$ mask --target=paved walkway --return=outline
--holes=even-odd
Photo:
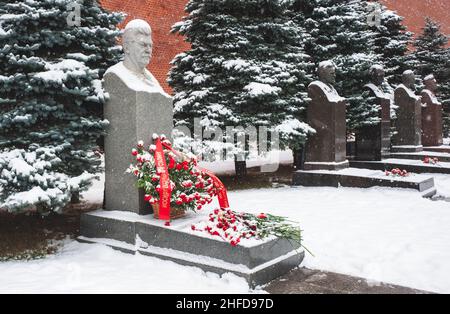
[[[374,283],[362,278],[354,277],[346,275],[303,268],[299,268],[292,271],[286,275],[272,282],[263,289],[270,293],[281,294],[427,294],[428,292],[405,287],[382,283]]]

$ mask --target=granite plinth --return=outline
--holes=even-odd
[[[424,89],[421,94],[424,105],[422,109],[422,144],[425,146],[439,146],[443,144],[443,112],[442,105],[438,101],[434,94],[431,91]]]
[[[274,238],[264,241],[257,241],[250,245],[239,245],[235,247],[221,240],[198,235],[187,230],[191,225],[198,222],[198,218],[187,217],[173,222],[171,227],[164,226],[162,221],[155,220],[151,215],[142,216],[132,213],[99,210],[91,213],[83,214],[81,218],[81,227],[79,241],[104,244],[127,253],[138,253],[176,262],[183,265],[199,267],[205,271],[210,271],[220,274],[231,272],[246,279],[253,286],[264,284],[286,273],[300,264],[304,256],[304,252],[298,243],[284,239]]]
[[[430,197],[436,194],[436,190],[434,186],[434,180],[432,177],[422,176],[416,176],[403,178],[387,177],[383,172],[364,169],[359,169],[350,168],[338,171],[296,171],[293,175],[293,185],[302,186],[315,186],[344,187],[367,188],[378,186],[386,187],[412,189],[421,193],[423,197]]]
[[[396,153],[402,153],[415,152],[419,152],[423,151],[423,146],[421,145],[395,145],[391,147],[391,152]]]
[[[379,116],[380,122],[375,125],[363,126],[357,129],[356,134],[355,158],[358,160],[381,160],[389,155],[391,141],[390,136],[391,129],[390,110],[390,100],[387,98],[377,97],[375,93],[370,89],[371,93],[376,99],[377,104],[380,106]]]
[[[420,160],[395,159],[391,158],[380,161],[350,161],[350,166],[356,168],[378,170],[391,170],[395,168],[400,168],[401,170],[405,170],[412,173],[433,173],[450,174],[450,164],[446,163],[440,163],[436,165],[425,164]]]
[[[422,108],[421,97],[415,95],[413,91],[403,85],[396,88],[394,95],[395,99],[395,103],[398,107],[397,112],[397,119],[395,122],[397,132],[392,139],[395,146],[422,146]]]
[[[440,146],[436,146],[424,147],[423,151],[436,152],[449,153],[450,155],[450,146],[448,145],[442,145]]]
[[[441,162],[450,162],[450,153],[441,152],[425,151],[425,150],[421,152],[403,153],[392,153],[390,154],[390,158],[399,159],[422,160],[423,161],[425,157],[433,158],[437,158]]]
[[[114,73],[107,73],[104,78],[104,87],[110,96],[104,107],[104,117],[110,122],[105,139],[105,210],[124,210],[142,214],[151,213],[152,209],[148,202],[144,202],[143,189],[139,190],[135,187],[136,181],[135,177],[124,172],[134,160],[131,150],[141,139],[144,143],[144,147],[148,147],[152,142],[152,133],[171,135],[173,124],[173,109],[172,100],[168,95],[157,92],[137,91],[130,88]]]
[[[311,99],[307,109],[307,116],[308,124],[316,130],[316,133],[310,136],[306,143],[306,154],[304,166],[304,170],[320,169],[324,169],[328,170],[348,167],[348,163],[346,160],[346,122],[345,118],[346,110],[346,104],[345,99],[339,97],[333,88],[320,81],[315,81],[308,86],[308,94]]]

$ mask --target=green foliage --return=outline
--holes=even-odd
[[[0,206],[13,211],[44,203],[49,210],[60,209],[70,198],[70,193],[80,191],[82,187],[68,186],[67,181],[82,175],[85,171],[93,173],[99,170],[100,161],[93,151],[108,122],[102,119],[102,102],[104,98],[100,80],[108,67],[119,61],[122,50],[116,46],[116,38],[120,31],[115,27],[123,18],[122,14],[107,12],[98,5],[97,1],[89,0],[82,1],[62,0],[25,1],[11,0],[0,2],[0,62],[2,66],[0,74],[0,170]],[[28,192],[38,187],[43,193],[43,198],[19,204],[9,202],[14,194]],[[68,19],[70,11],[69,4],[80,4],[81,26],[69,26]],[[50,154],[53,161],[48,161]],[[20,162],[23,167],[16,167]],[[25,194],[20,194],[27,199]]]

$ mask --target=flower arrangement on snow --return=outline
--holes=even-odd
[[[132,150],[131,154],[136,157],[136,163],[131,165],[127,171],[137,177],[137,186],[144,189],[145,193],[144,199],[151,204],[155,213],[155,217],[167,220],[180,217],[188,210],[194,211],[202,209],[203,206],[212,202],[213,197],[218,195],[226,189],[217,178],[207,170],[198,167],[195,156],[181,153],[173,149],[170,142],[164,135],[160,136],[153,134],[154,143],[149,148],[145,149],[143,141],[139,141],[136,147]],[[166,209],[170,208],[170,216],[162,213],[162,206]]]
[[[212,236],[219,237],[228,242],[233,246],[238,245],[242,239],[249,239],[253,238],[261,240],[269,236],[274,236],[289,239],[301,243],[301,229],[283,217],[263,213],[256,215],[248,213],[236,212],[229,209],[216,209],[209,215],[209,219],[190,226],[193,231],[205,232]]]
[[[430,164],[435,165],[439,163],[439,159],[435,157],[433,158],[426,156],[425,158],[424,156],[423,163],[428,164]]]
[[[131,154],[136,158],[136,163],[131,165],[126,171],[137,177],[137,188],[144,188],[145,194],[144,199],[152,205],[156,218],[167,220],[165,225],[170,226],[170,219],[178,218],[184,215],[185,211],[190,210],[195,212],[202,209],[204,205],[211,203],[214,196],[218,197],[220,208],[210,213],[207,220],[191,226],[192,230],[208,232],[209,236],[217,236],[235,246],[243,239],[263,239],[271,235],[296,241],[301,243],[301,231],[299,227],[289,222],[286,218],[267,214],[254,215],[249,213],[240,213],[230,210],[225,186],[212,172],[198,166],[195,156],[182,153],[173,149],[170,141],[163,136],[153,134],[154,144],[145,149],[143,141],[139,141],[136,147],[132,149]]]
[[[399,169],[400,168],[395,168],[390,171],[386,170],[385,172],[386,176],[401,177],[406,177],[410,175],[410,173],[408,171]]]

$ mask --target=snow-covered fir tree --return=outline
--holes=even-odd
[[[122,14],[106,12],[95,0],[8,0],[0,3],[0,167],[0,208],[15,212],[24,210],[57,211],[70,201],[71,195],[86,189],[99,169],[100,161],[93,150],[107,123],[102,118],[102,102],[104,97],[100,80],[108,67],[119,61],[122,53],[115,40],[120,31],[115,27],[123,18]]]
[[[374,120],[372,118],[377,112],[377,108],[368,107],[362,98],[363,87],[368,82],[368,71],[373,64],[379,63],[380,57],[375,51],[374,41],[377,35],[371,27],[369,21],[370,8],[368,1],[352,0],[298,0],[301,14],[306,14],[304,25],[308,34],[305,44],[306,53],[312,56],[316,65],[320,62],[326,60],[331,60],[337,65],[337,82],[336,87],[340,94],[348,99],[349,106],[347,110],[347,127],[350,132],[355,129],[362,123]]]
[[[407,70],[405,63],[405,57],[412,39],[412,33],[407,31],[406,27],[403,23],[404,18],[400,16],[395,12],[387,9],[387,7],[378,2],[373,4],[375,10],[378,10],[379,20],[374,22],[372,28],[376,35],[374,41],[375,49],[375,53],[381,55],[381,61],[384,66],[388,82],[395,85],[401,83],[401,76],[404,71]]]
[[[415,70],[420,77],[422,79],[429,74],[434,74],[439,84],[438,96],[446,109],[450,106],[450,49],[446,47],[449,38],[441,32],[441,25],[429,18],[426,18],[422,33],[415,39],[413,44],[416,49],[408,58],[408,65]],[[449,113],[447,110],[445,118],[445,126],[444,128],[448,134],[450,127]]]
[[[186,7],[187,17],[173,26],[173,31],[184,36],[192,46],[191,50],[180,54],[174,59],[169,81],[175,92],[175,116],[177,125],[185,125],[192,129],[194,118],[200,118],[204,130],[228,126],[238,127],[263,126],[279,131],[281,136],[281,146],[294,148],[304,142],[306,138],[313,130],[304,122],[307,84],[313,79],[308,74],[313,66],[302,47],[303,37],[303,29],[291,20],[286,10],[291,1],[277,0],[190,0]]]

